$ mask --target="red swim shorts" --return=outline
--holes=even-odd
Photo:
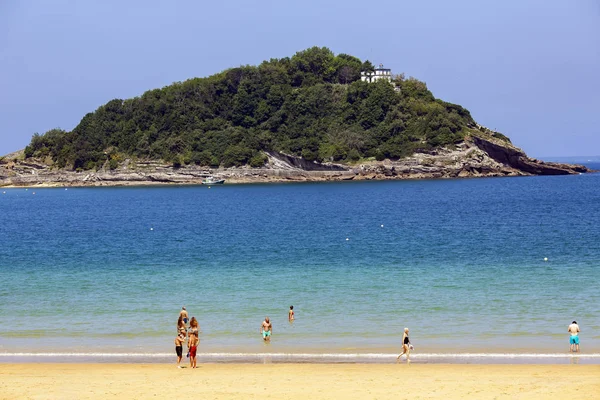
[[[197,346],[194,346],[190,347],[189,351],[190,353],[190,357],[196,357],[197,350]]]

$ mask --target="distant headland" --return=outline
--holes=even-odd
[[[146,92],[141,96],[126,100],[114,99],[85,116],[72,131],[53,129],[43,134],[34,134],[30,144],[23,150],[0,158],[0,186],[91,186],[169,183],[194,184],[210,176],[226,179],[229,183],[299,181],[443,178],[491,176],[552,175],[590,172],[585,166],[543,162],[529,157],[505,136],[477,124],[465,108],[435,98],[424,82],[398,74],[394,75],[391,70],[346,54],[335,54],[327,48],[312,47],[289,57],[265,61],[259,65],[232,68],[206,78],[195,78]]]

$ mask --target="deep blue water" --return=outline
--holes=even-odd
[[[202,330],[201,351],[212,353],[367,353],[390,354],[398,350],[403,327],[410,327],[416,356],[437,353],[565,353],[568,349],[567,325],[575,318],[582,327],[582,349],[588,353],[600,353],[600,227],[600,174],[570,176],[416,181],[205,186],[189,187],[3,189],[0,198],[0,353],[139,353],[154,354],[171,353],[178,311],[183,304],[199,319]],[[257,331],[265,314],[274,321],[273,342],[265,348]],[[292,326],[287,321],[287,309],[293,304],[298,318]]]

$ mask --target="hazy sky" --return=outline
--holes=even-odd
[[[259,63],[264,59],[285,57],[312,46],[326,46],[336,53],[348,53],[425,81],[436,97],[465,106],[480,124],[503,132],[530,155],[538,157],[600,155],[600,0],[423,0],[403,1],[399,0],[207,1],[134,1],[0,0],[0,154],[16,151],[28,144],[34,132],[42,133],[56,126],[71,131],[85,114],[114,98],[127,98],[141,95],[144,91],[195,77],[204,77],[230,67]]]

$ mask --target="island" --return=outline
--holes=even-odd
[[[52,129],[43,134],[34,134],[30,143],[25,149],[0,158],[0,186],[87,186],[157,184],[198,184],[207,178],[225,179],[227,183],[303,181],[409,179],[575,174],[589,172],[585,166],[544,162],[529,157],[504,135],[478,124],[462,106],[436,99],[423,82],[346,54],[335,55],[329,48],[312,47],[289,57],[264,61],[259,65],[232,68],[206,78],[195,78],[153,90],[131,99],[115,99],[84,116],[72,131]]]

